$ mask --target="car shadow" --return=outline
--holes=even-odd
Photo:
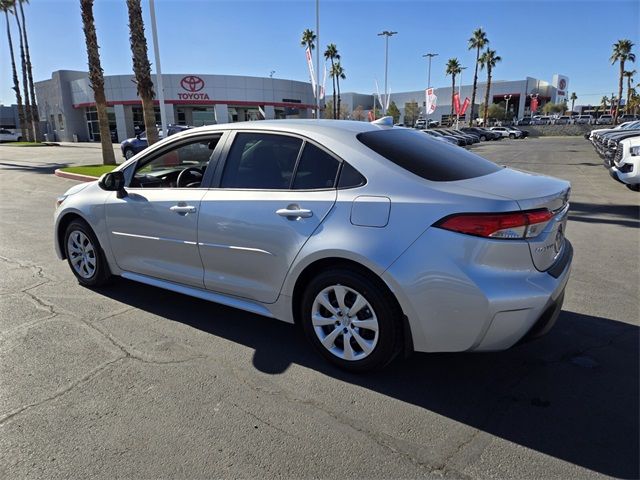
[[[97,292],[142,310],[254,349],[253,365],[257,370],[269,374],[281,374],[292,364],[298,364],[326,375],[420,407],[517,444],[603,474],[623,478],[639,478],[639,328],[630,324],[598,317],[563,311],[556,325],[547,336],[504,352],[477,354],[414,354],[407,359],[398,359],[381,371],[365,375],[353,375],[334,368],[315,353],[295,326],[193,298],[124,280],[119,280],[113,285]]]
[[[43,174],[53,174],[55,170],[69,166],[69,164],[65,163],[50,163],[35,165],[16,163],[0,162],[0,165],[3,169],[23,171],[32,173]]]
[[[598,223],[615,224],[628,227],[636,228],[640,227],[640,205],[622,205],[600,204],[577,202],[570,202],[569,220],[590,223]]]

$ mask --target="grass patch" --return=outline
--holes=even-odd
[[[3,142],[2,145],[20,147],[41,147],[50,146],[49,144],[40,142]]]
[[[111,171],[119,165],[87,165],[85,166],[76,166],[61,168],[60,170],[64,172],[84,175],[91,176],[98,178],[103,174]]]

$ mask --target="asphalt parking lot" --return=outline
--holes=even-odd
[[[191,298],[122,280],[97,292],[80,287],[66,265],[55,257],[52,241],[52,217],[55,197],[77,182],[52,176],[53,169],[69,164],[100,162],[98,145],[23,148],[0,145],[0,478],[202,478],[206,477],[369,478],[596,478],[602,476],[633,478],[639,477],[639,376],[640,195],[611,180],[589,143],[581,137],[559,137],[483,143],[472,149],[501,164],[569,179],[573,189],[567,235],[575,247],[574,266],[560,320],[546,337],[499,354],[416,354],[377,373],[361,376],[346,374],[327,365],[312,351],[293,326]]]

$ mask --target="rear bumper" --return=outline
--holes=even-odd
[[[466,236],[433,228],[429,230],[382,275],[394,292],[410,324],[415,350],[423,352],[491,351],[508,349],[529,334],[533,337],[547,332],[553,325],[560,311],[565,288],[570,275],[573,248],[567,239],[562,253],[548,271],[540,272],[533,267],[528,245],[524,242],[506,242],[498,240],[476,241]]]

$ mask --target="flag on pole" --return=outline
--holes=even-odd
[[[536,97],[532,97],[531,99],[531,103],[530,108],[532,113],[534,113],[537,111],[538,107],[538,98]]]
[[[310,79],[312,86],[312,87],[314,94],[314,98],[318,95],[316,83],[315,73],[314,71],[312,54],[311,49],[307,47],[305,51],[307,63],[309,71]]]
[[[432,114],[435,110],[437,106],[437,97],[434,93],[434,89],[433,88],[429,88],[425,90],[426,104],[426,111],[427,115],[428,115]]]
[[[320,100],[323,100],[325,97],[325,93],[326,89],[325,89],[327,74],[327,69],[326,64],[325,62],[324,68],[322,84],[320,88]]]
[[[459,95],[460,94],[456,93],[454,95],[454,110],[456,114],[457,115],[458,115],[459,117],[461,108]]]
[[[470,103],[470,99],[467,97],[466,97],[461,107],[459,115],[464,115]]]

